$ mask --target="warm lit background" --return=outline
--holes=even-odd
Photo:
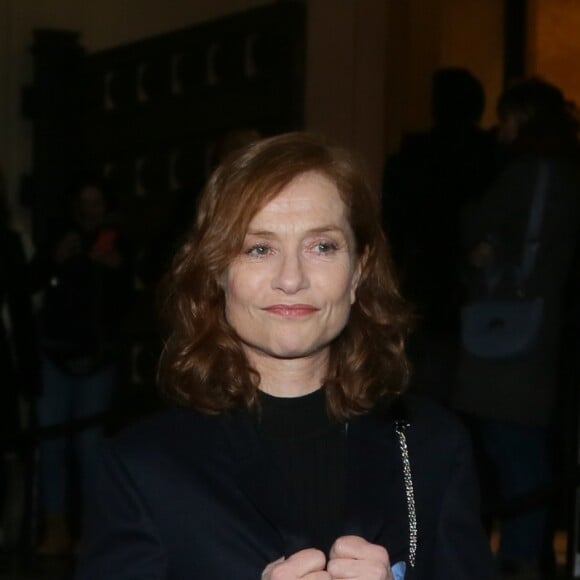
[[[431,75],[436,68],[448,65],[469,67],[484,83],[489,100],[483,123],[488,126],[494,122],[495,102],[504,84],[504,14],[507,0],[308,0],[308,38],[305,106],[307,128],[322,131],[332,138],[361,151],[368,159],[374,180],[378,183],[385,154],[395,150],[404,131],[422,129],[429,125],[429,91]],[[31,125],[19,115],[21,88],[31,80],[32,61],[28,51],[34,28],[54,28],[80,31],[82,43],[90,53],[270,3],[266,0],[100,0],[96,2],[80,2],[76,0],[0,0],[0,162],[6,174],[9,196],[15,201],[21,176],[31,165]],[[580,102],[580,0],[529,0],[528,7],[527,69],[529,73],[538,73],[563,87],[569,96]]]
[[[528,70],[530,74],[537,74],[563,88],[568,98],[580,106],[580,2],[576,0],[532,0],[530,4],[528,49],[529,53],[529,63]]]

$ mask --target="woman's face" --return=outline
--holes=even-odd
[[[347,210],[335,185],[323,175],[315,172],[308,172],[296,178],[276,197],[254,216],[250,223],[241,254],[235,259],[226,272],[224,284],[227,320],[241,339],[250,362],[256,365],[265,358],[298,359],[326,353],[332,341],[346,325],[358,282],[359,270],[354,247],[354,236],[347,217]]]

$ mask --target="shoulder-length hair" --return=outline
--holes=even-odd
[[[250,366],[239,339],[225,318],[225,298],[221,283],[225,271],[242,250],[245,235],[252,218],[290,182],[306,172],[318,172],[335,184],[347,208],[350,224],[354,233],[357,258],[362,261],[362,273],[347,325],[331,345],[329,371],[324,384],[329,412],[336,418],[344,419],[369,410],[380,401],[387,401],[403,391],[407,385],[409,372],[404,346],[410,323],[409,311],[399,292],[386,239],[380,224],[380,199],[369,186],[359,164],[347,151],[327,145],[322,139],[308,133],[288,133],[256,142],[230,156],[212,174],[200,200],[196,220],[185,242],[177,254],[164,284],[164,315],[169,331],[160,365],[161,388],[172,399],[206,413],[218,413],[237,408],[249,408],[256,404],[256,394],[260,379],[258,371]]]

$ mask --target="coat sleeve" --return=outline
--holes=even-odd
[[[442,502],[437,529],[435,552],[433,561],[435,568],[431,577],[435,580],[494,580],[497,575],[492,557],[488,538],[484,532],[481,520],[481,510],[478,486],[476,481],[471,449],[467,436],[462,431],[452,456],[454,458],[451,472]]]
[[[107,444],[103,449],[101,464],[95,485],[95,492],[90,510],[87,516],[85,545],[76,570],[75,580],[161,580],[167,578],[167,556],[149,512],[129,472],[111,445]]]

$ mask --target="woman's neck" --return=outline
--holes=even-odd
[[[259,373],[261,378],[259,389],[271,395],[279,397],[299,397],[315,391],[321,387],[328,370],[328,349],[303,358],[289,359],[277,358],[253,351],[248,351],[247,355],[250,363]]]

